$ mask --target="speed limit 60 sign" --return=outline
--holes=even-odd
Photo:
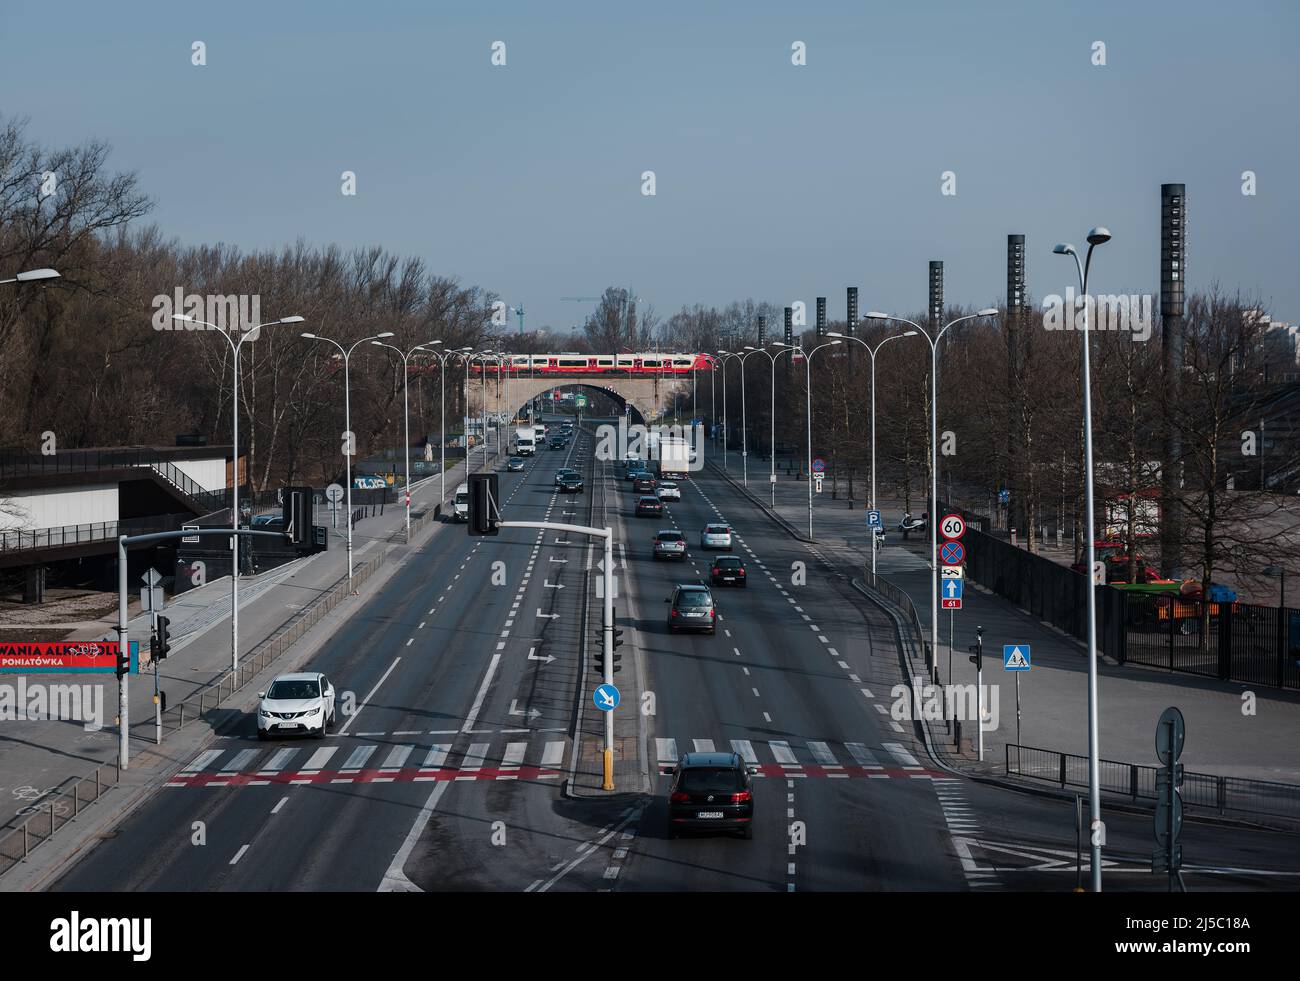
[[[964,534],[966,527],[964,520],[960,515],[954,514],[949,514],[943,518],[939,526],[939,531],[946,539],[951,540],[960,539]]]

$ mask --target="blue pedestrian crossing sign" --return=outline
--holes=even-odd
[[[950,578],[943,580],[940,587],[942,598],[946,600],[953,599],[962,600],[964,580]]]
[[[594,690],[593,700],[596,707],[603,711],[611,711],[618,706],[621,696],[616,686],[612,684],[602,684]]]
[[[1010,671],[1029,671],[1031,667],[1031,649],[1029,645],[1003,645],[1004,669]]]
[[[868,526],[875,527],[880,527],[882,523],[881,520],[881,514],[879,510],[868,510],[866,513],[866,519]]]

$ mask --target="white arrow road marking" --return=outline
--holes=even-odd
[[[530,720],[534,719],[541,714],[540,710],[533,708],[528,708],[520,709],[517,705],[517,699],[512,699],[509,711],[509,715],[518,715],[522,716],[526,714]]]
[[[528,659],[530,660],[543,661],[550,665],[556,658],[550,655],[540,656],[536,655],[535,652],[536,648],[534,647],[529,649]]]
[[[537,618],[557,619],[561,616],[558,614],[544,614],[539,607],[536,614]]]
[[[561,589],[566,588],[561,584],[551,584],[548,579],[544,579],[544,588]]]
[[[559,559],[554,557],[550,557],[548,562],[562,564],[566,564],[568,560],[566,559]]]

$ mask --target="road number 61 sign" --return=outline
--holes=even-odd
[[[939,525],[939,529],[944,538],[950,540],[960,539],[964,534],[966,527],[965,523],[961,516],[955,514],[951,514],[944,517]]]

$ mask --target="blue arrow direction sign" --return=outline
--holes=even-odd
[[[949,565],[960,565],[964,560],[964,547],[960,542],[954,541],[949,541],[940,546],[940,556],[942,564]]]
[[[963,580],[950,578],[942,580],[941,589],[941,594],[944,599],[962,599],[963,593]]]
[[[880,527],[882,523],[880,510],[868,510],[866,513],[866,519],[868,526],[875,527]]]
[[[602,684],[594,690],[593,700],[596,707],[603,711],[611,711],[617,707],[621,698],[618,688],[612,684]]]
[[[1010,671],[1029,671],[1031,667],[1031,646],[1022,644],[1015,645],[1003,645],[1004,669]]]

